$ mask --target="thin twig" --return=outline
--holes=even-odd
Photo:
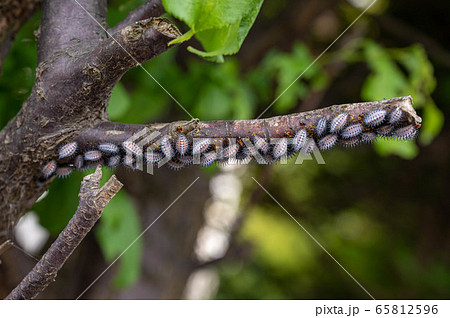
[[[38,295],[51,283],[55,280],[58,272],[75,249],[91,229],[100,217],[105,207],[114,196],[123,186],[114,175],[100,188],[100,183],[102,175],[101,166],[98,166],[94,173],[85,177],[81,184],[79,196],[80,202],[76,212],[65,228],[41,259],[22,281],[5,299],[33,299]]]

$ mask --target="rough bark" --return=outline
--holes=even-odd
[[[60,143],[72,138],[85,129],[108,120],[106,109],[113,87],[126,71],[140,63],[160,54],[168,48],[167,43],[179,35],[178,30],[167,19],[157,18],[140,21],[116,30],[109,38],[104,30],[106,15],[106,1],[94,1],[80,0],[76,2],[69,0],[55,0],[43,2],[41,31],[38,40],[38,66],[36,70],[36,80],[31,94],[16,117],[12,119],[0,133],[0,238],[5,236],[13,227],[20,216],[28,210],[39,196],[48,187],[49,182],[37,184],[41,165],[53,156]],[[85,10],[100,22],[100,26],[90,18]]]
[[[13,291],[8,295],[6,299],[33,299],[37,296],[51,283],[55,280],[59,271],[76,248],[93,227],[100,217],[104,209],[109,202],[121,188],[123,186],[114,175],[100,188],[100,184],[102,175],[100,165],[93,174],[86,176],[81,184],[79,195],[80,203],[74,215],[71,219],[66,227],[36,265]]]

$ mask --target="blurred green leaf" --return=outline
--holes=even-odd
[[[432,103],[424,106],[423,121],[422,126],[420,130],[420,136],[419,134],[420,141],[423,145],[427,145],[431,143],[434,138],[439,134],[444,124],[444,116],[441,110],[440,110]]]
[[[363,99],[368,101],[379,100],[385,98],[391,98],[401,96],[405,93],[405,89],[409,86],[406,78],[385,49],[378,44],[372,41],[365,41],[364,52],[366,56],[366,60],[372,72],[367,78],[362,88],[361,93]]]
[[[124,288],[134,284],[139,277],[141,266],[142,244],[142,240],[133,241],[141,234],[141,229],[139,217],[132,203],[126,193],[122,191],[116,195],[106,207],[101,218],[99,225],[96,230],[95,233],[105,258],[110,263],[123,252],[126,251],[119,259],[119,269],[114,279],[115,286],[119,288]],[[133,243],[129,248],[127,247]]]
[[[230,55],[236,53],[239,49],[249,30],[254,22],[262,4],[263,0],[204,0],[200,1],[188,0],[163,0],[162,2],[167,12],[186,23],[191,29],[182,36],[171,42],[170,44],[179,43],[188,40],[195,35],[205,49],[205,53],[189,46],[188,50],[193,53],[215,62],[223,62],[223,55]]]
[[[76,172],[71,175],[70,178],[58,178],[53,181],[50,186],[48,195],[41,201],[35,204],[32,208],[38,215],[40,224],[48,230],[52,236],[57,236],[65,227],[72,216],[74,215],[79,203],[77,193],[79,193],[81,181],[83,177],[83,173]]]
[[[263,209],[255,209],[249,214],[241,232],[243,239],[250,241],[255,248],[255,253],[266,262],[272,265],[273,269],[286,272],[296,272],[301,268],[306,268],[312,265],[314,250],[311,245],[309,238],[292,220],[284,215],[279,215],[271,214]]]
[[[416,157],[419,151],[417,145],[412,142],[401,141],[390,139],[379,139],[374,142],[375,151],[382,156],[387,156],[392,154],[397,155],[404,159],[412,159]]]
[[[114,88],[109,102],[108,109],[109,116],[112,121],[117,121],[127,112],[131,105],[130,99],[128,94],[122,84],[119,81]]]

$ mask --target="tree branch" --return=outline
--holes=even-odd
[[[162,5],[161,0],[149,0],[132,11],[127,15],[127,17],[120,22],[115,26],[110,29],[111,33],[115,33],[121,29],[125,28],[125,27],[141,20],[148,19],[154,17],[158,17],[164,13],[165,11]]]
[[[72,149],[68,152],[61,150],[49,165],[44,166],[44,179],[59,174],[57,168],[83,169],[93,163],[102,162],[114,168],[120,163],[133,168],[141,168],[138,164],[142,158],[153,164],[160,166],[166,163],[171,167],[177,169],[195,162],[194,157],[198,154],[199,163],[204,166],[216,161],[227,161],[231,158],[224,149],[233,150],[237,159],[255,158],[259,163],[270,163],[300,151],[309,155],[316,147],[320,150],[328,150],[339,143],[347,147],[373,141],[377,136],[404,139],[412,139],[420,126],[421,119],[412,107],[412,99],[408,96],[373,102],[337,105],[311,111],[256,120],[200,121],[196,119],[189,121],[181,121],[165,124],[131,125],[120,123],[104,122],[94,127],[81,131],[79,135],[71,141]],[[208,141],[197,154],[194,146],[200,138]],[[179,135],[183,135],[185,152],[179,146]],[[150,149],[153,155],[143,154]],[[110,148],[106,150],[101,146],[106,144]],[[265,161],[260,162],[258,156],[262,156]],[[97,156],[93,159],[89,159],[92,154]],[[322,131],[318,131],[322,121]],[[332,127],[340,124],[340,129]]]
[[[121,188],[123,186],[114,175],[100,188],[101,177],[102,175],[100,166],[99,165],[94,173],[85,177],[82,182],[79,195],[80,202],[76,212],[65,228],[41,259],[22,281],[5,299],[32,299],[39,295],[47,286],[55,280],[58,272],[72,253],[99,219],[104,209],[109,202]]]
[[[92,45],[85,51],[70,52],[70,48],[40,63],[36,70],[36,80],[32,93],[16,117],[9,122],[0,132],[0,238],[5,237],[21,215],[27,211],[48,186],[49,182],[39,183],[37,186],[35,181],[39,178],[41,166],[51,158],[60,144],[75,137],[82,131],[108,120],[107,107],[109,98],[114,87],[124,73],[139,63],[156,56],[168,49],[167,43],[180,33],[166,18],[151,18],[115,32],[114,39],[110,38]],[[54,19],[47,23],[48,16],[43,16],[42,23],[43,30],[50,27],[64,29],[68,21],[61,19]],[[38,39],[42,50],[45,46],[45,37]],[[62,46],[64,41],[56,38],[57,44]],[[86,15],[82,18],[86,21],[91,19]],[[60,16],[62,12],[55,12],[56,16]],[[56,27],[56,20],[60,24]],[[57,5],[63,3],[59,0]],[[62,36],[61,32],[56,36]]]
[[[86,46],[88,42],[97,41],[102,38],[105,38],[106,34],[102,28],[107,28],[106,21],[107,7],[106,0],[98,0],[94,1],[88,0],[44,0],[42,8],[42,19],[38,47],[38,63],[45,61],[59,52],[63,51],[69,47],[73,47],[79,45]],[[94,19],[89,16],[90,14]]]

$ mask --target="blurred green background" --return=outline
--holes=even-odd
[[[407,95],[413,96],[415,108],[424,121],[419,136],[414,142],[378,141],[374,144],[351,149],[339,148],[322,154],[327,165],[319,165],[313,160],[296,166],[294,158],[286,164],[264,167],[253,164],[244,168],[239,176],[243,188],[239,202],[239,216],[228,236],[228,248],[224,256],[206,267],[214,272],[216,283],[208,297],[222,299],[277,299],[348,298],[365,299],[369,296],[251,179],[256,178],[375,298],[448,298],[450,294],[450,204],[449,125],[445,119],[450,111],[450,36],[447,16],[450,6],[447,1],[400,1],[378,0],[339,40],[290,87],[264,115],[266,117],[309,110],[334,104],[376,100]],[[266,0],[239,53],[218,64],[206,61],[187,51],[187,44],[182,44],[143,65],[194,117],[206,120],[255,118],[297,78],[361,13],[372,1],[332,1],[326,0],[282,1]],[[109,106],[110,120],[131,123],[190,119],[140,67],[128,72],[114,90]],[[4,126],[19,110],[32,88],[36,63],[36,43],[33,33],[39,26],[40,12],[21,29],[5,63],[0,81],[0,126]],[[106,209],[91,241],[98,246],[105,263],[110,263],[146,227],[140,215],[141,204],[123,190]],[[67,179],[54,180],[47,197],[32,208],[53,237],[58,234],[76,209],[79,184],[84,174],[77,173]],[[122,291],[131,290],[145,278],[145,242],[140,241],[121,258],[108,286],[113,292],[107,295],[100,293],[91,297],[120,297]],[[109,1],[108,22],[112,26],[143,1]],[[208,180],[221,173],[218,167],[197,170]],[[199,42],[192,40],[188,44],[201,50]],[[189,29],[179,21],[179,28],[184,32]],[[181,171],[176,182],[181,182],[185,171]],[[187,270],[192,274],[198,267]],[[165,192],[164,187],[154,191]]]

